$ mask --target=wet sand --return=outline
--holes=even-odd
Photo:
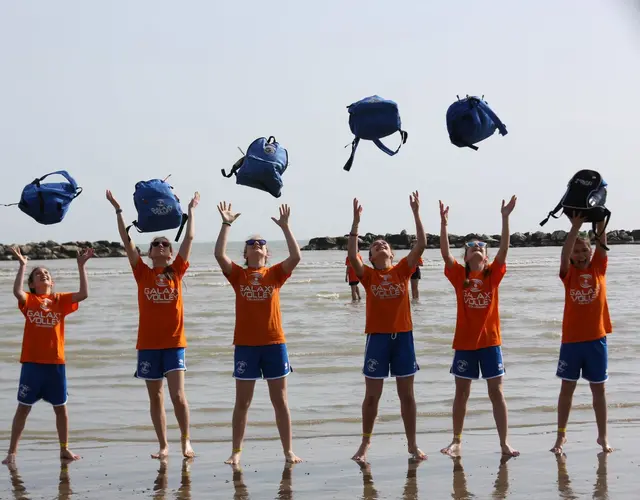
[[[16,469],[3,468],[4,479],[0,480],[0,499],[70,498],[107,499],[136,497],[176,499],[294,499],[352,499],[485,498],[489,499],[562,498],[589,498],[604,499],[634,498],[640,483],[637,426],[622,422],[611,424],[610,437],[616,451],[608,456],[601,453],[595,443],[595,423],[570,426],[566,457],[558,458],[548,451],[554,442],[555,430],[551,428],[530,433],[525,428],[512,432],[511,442],[523,455],[505,462],[498,451],[496,432],[470,432],[463,437],[463,457],[455,460],[439,453],[439,449],[448,443],[449,435],[440,433],[420,433],[419,444],[430,458],[419,465],[408,460],[402,435],[375,435],[367,466],[361,466],[349,459],[358,446],[359,438],[325,437],[295,441],[295,451],[307,461],[292,467],[284,466],[277,440],[249,441],[245,444],[243,465],[239,471],[223,463],[229,452],[229,445],[209,442],[193,442],[199,456],[187,464],[179,455],[179,443],[172,442],[171,456],[166,464],[148,458],[154,443],[79,442],[72,449],[84,457],[80,461],[61,467],[54,444],[25,441],[21,447]],[[378,432],[384,433],[385,425],[381,424]]]

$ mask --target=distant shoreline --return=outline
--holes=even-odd
[[[510,236],[510,247],[537,247],[562,246],[567,236],[567,231],[557,230],[551,233],[547,233],[540,231],[529,233],[514,232]],[[393,249],[410,249],[412,244],[416,240],[416,236],[403,230],[399,233],[376,234],[368,233],[359,236],[359,249],[368,249],[373,241],[380,239],[386,240]],[[307,251],[330,250],[347,250],[348,235],[332,237],[317,237],[310,239],[308,244],[300,250]],[[471,233],[466,235],[449,234],[449,242],[452,247],[459,248],[464,246],[465,241],[476,239],[487,242],[490,247],[496,247],[500,245],[501,235],[497,234],[491,235]],[[640,243],[640,229],[634,230],[615,230],[607,231],[607,245],[634,244]],[[432,249],[440,248],[440,236],[427,233],[427,248]]]

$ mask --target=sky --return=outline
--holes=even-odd
[[[136,181],[171,176],[170,181],[184,205],[197,189],[202,199],[196,211],[196,241],[214,242],[221,224],[216,205],[226,199],[241,216],[231,228],[231,241],[257,232],[269,239],[282,239],[281,230],[270,220],[282,202],[291,205],[291,227],[298,240],[349,233],[354,196],[364,205],[360,233],[416,232],[408,200],[411,191],[419,190],[425,231],[439,232],[438,199],[450,205],[450,233],[500,233],[500,202],[516,193],[519,202],[511,218],[511,231],[534,231],[563,194],[570,176],[582,168],[598,170],[609,184],[608,208],[613,212],[610,229],[640,229],[636,184],[640,183],[638,125],[640,114],[640,11],[632,0],[449,1],[415,0],[392,3],[373,0],[306,2],[285,0],[229,2],[194,0],[176,3],[162,0],[92,2],[0,2],[0,169],[0,203],[18,202],[22,188],[36,177],[65,168],[84,189],[62,222],[48,227],[37,223],[14,207],[0,207],[2,242],[118,239],[115,215],[104,194],[108,187],[122,204],[127,222],[135,218],[132,195]],[[367,141],[361,142],[351,172],[343,171],[352,139],[346,106],[373,93],[397,102],[408,141],[397,156],[389,157]],[[254,138],[274,135],[290,154],[281,199],[221,176],[220,168],[229,169]],[[457,148],[448,141],[445,112],[458,95],[483,95],[508,128],[508,136],[494,136],[479,144],[479,151]],[[542,230],[568,229],[567,218],[550,221]],[[134,235],[135,241],[148,241],[152,235]],[[397,135],[384,141],[395,149]]]

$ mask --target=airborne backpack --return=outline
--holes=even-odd
[[[155,232],[179,228],[175,241],[178,241],[189,215],[183,213],[179,200],[173,192],[173,188],[165,180],[157,179],[152,179],[147,181],[140,181],[136,183],[133,197],[138,216],[127,229],[127,233],[133,224],[140,233]]]
[[[576,213],[580,212],[587,222],[591,222],[596,239],[598,239],[605,231],[610,219],[611,213],[605,206],[607,194],[607,184],[602,177],[597,171],[589,170],[580,170],[571,178],[567,185],[567,189],[564,195],[558,204],[539,225],[542,226],[548,221],[550,217],[559,218],[557,214],[560,210],[569,218],[573,217]],[[600,234],[596,234],[596,224],[606,220],[603,230]]]
[[[222,175],[228,178],[235,174],[237,184],[247,186],[267,192],[276,198],[280,198],[283,185],[282,176],[288,166],[288,151],[278,143],[273,135],[268,139],[262,137],[255,140],[250,144],[245,155],[234,164],[230,172],[226,174],[224,169],[221,169]]]
[[[497,129],[502,136],[507,135],[507,131],[504,125],[484,100],[484,96],[481,98],[468,96],[464,99],[459,99],[448,107],[446,115],[447,128],[451,143],[459,147],[467,147],[478,151],[478,147],[475,144],[482,141],[493,135]]]
[[[401,121],[397,104],[393,101],[384,99],[375,95],[363,99],[348,106],[350,128],[355,137],[351,145],[352,149],[351,154],[344,167],[347,172],[351,169],[357,147],[361,139],[373,141],[376,146],[388,155],[393,156],[398,153],[402,145],[407,141],[408,135],[406,131],[401,130]],[[401,134],[401,143],[395,151],[390,150],[379,140],[396,132]]]
[[[82,188],[77,186],[76,181],[64,170],[52,172],[34,180],[23,188],[21,198],[19,203],[10,204],[5,206],[17,205],[20,210],[41,224],[50,225],[61,222],[64,218],[72,201],[81,194]],[[57,174],[63,176],[68,182],[46,183],[41,182],[48,176]]]

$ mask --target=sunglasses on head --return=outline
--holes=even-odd
[[[263,239],[250,239],[246,241],[246,245],[251,246],[255,245],[257,242],[260,247],[267,245],[267,241]]]
[[[487,244],[486,242],[478,241],[468,241],[470,242],[466,242],[465,245],[467,247],[476,247],[483,248],[487,246]]]
[[[160,240],[156,240],[151,243],[152,246],[155,247],[162,246],[166,248],[170,246],[170,244],[168,241]]]

